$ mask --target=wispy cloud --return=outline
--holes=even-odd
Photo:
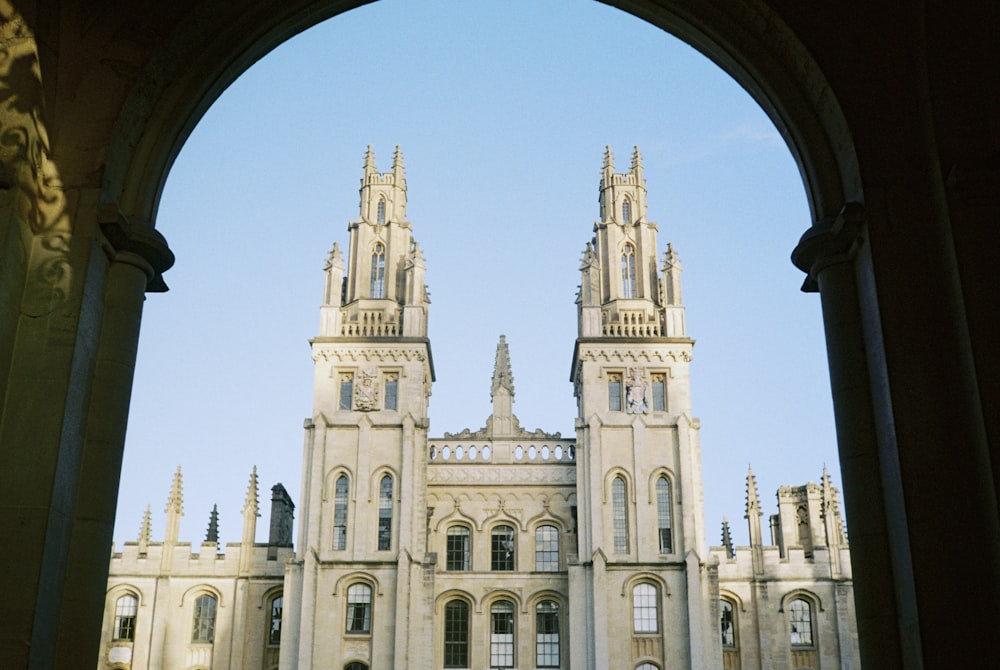
[[[777,130],[772,127],[755,126],[748,124],[742,124],[728,130],[714,135],[714,139],[723,144],[744,143],[750,144],[759,143],[782,145],[783,141]]]

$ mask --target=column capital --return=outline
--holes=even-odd
[[[818,292],[818,276],[821,271],[833,264],[850,261],[854,256],[863,239],[864,215],[864,208],[862,204],[854,202],[847,202],[836,216],[818,221],[803,234],[791,255],[792,264],[807,274],[802,287],[802,292]]]
[[[161,275],[173,265],[175,258],[163,235],[150,225],[130,220],[113,204],[102,204],[99,209],[98,220],[100,229],[115,252],[137,256],[143,260],[147,266],[143,268],[147,273],[148,278],[146,290],[150,292],[164,292],[168,289]]]

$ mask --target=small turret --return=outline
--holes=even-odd
[[[727,556],[730,559],[735,559],[735,550],[732,542],[728,520],[724,516],[722,524],[722,536],[721,540]]]
[[[213,544],[217,545],[219,541],[219,518],[217,504],[213,504],[206,533],[205,542],[207,544]]]
[[[290,496],[282,484],[278,483],[270,489],[272,493],[271,504],[268,546],[268,559],[273,560],[277,559],[278,548],[292,546],[292,529],[295,506]]]

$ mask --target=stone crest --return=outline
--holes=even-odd
[[[649,403],[647,398],[648,386],[648,376],[643,368],[630,367],[625,381],[626,401],[626,414],[645,414],[649,413]]]
[[[373,366],[368,366],[360,370],[354,386],[354,400],[356,409],[362,411],[372,411],[377,409],[378,401],[378,370]]]

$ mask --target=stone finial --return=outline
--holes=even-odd
[[[152,527],[151,520],[151,506],[147,504],[142,520],[139,533],[138,539],[139,555],[148,553],[148,546],[152,539],[151,534]]]
[[[735,553],[731,537],[729,524],[727,519],[724,515],[722,523],[722,544],[725,549],[727,557],[731,559],[735,558]]]
[[[173,478],[165,512],[169,513],[173,511],[179,514],[183,514],[183,494],[182,473],[181,466],[178,465]]]
[[[168,543],[176,543],[178,538],[180,518],[183,514],[183,492],[181,467],[178,465],[177,469],[173,478],[170,492],[168,498],[166,509],[167,517],[164,542]]]
[[[364,170],[365,174],[374,173],[376,168],[375,163],[375,157],[372,145],[368,144],[367,147],[364,158]]]
[[[339,248],[339,244],[335,241],[326,259],[324,266],[324,270],[328,271],[335,267],[344,268],[343,263],[342,254]]]
[[[594,266],[599,266],[599,260],[592,241],[588,241],[582,255],[579,269],[584,270]]]
[[[753,516],[760,517],[762,513],[761,508],[761,504],[759,499],[755,477],[752,472],[752,470],[748,465],[748,472],[746,480],[746,503],[745,518],[749,519]]]
[[[210,513],[209,523],[207,529],[205,541],[207,543],[219,543],[219,518],[217,504],[213,504],[212,510]]]
[[[614,172],[614,160],[612,151],[610,145],[606,145],[604,157],[603,170],[605,173],[609,174]]]
[[[404,175],[405,173],[403,154],[400,146],[396,145],[393,159],[392,172],[398,175]]]
[[[638,147],[636,144],[633,151],[630,168],[632,173],[639,175],[641,175],[642,169],[643,168],[641,155]]]
[[[507,390],[512,399],[514,395],[514,381],[511,366],[508,346],[505,339],[505,335],[501,335],[497,346],[494,370],[491,385],[491,398],[494,398],[498,390],[502,388]]]
[[[255,517],[259,517],[259,496],[258,479],[256,466],[253,466],[247,489],[243,511],[244,516],[249,514]]]

